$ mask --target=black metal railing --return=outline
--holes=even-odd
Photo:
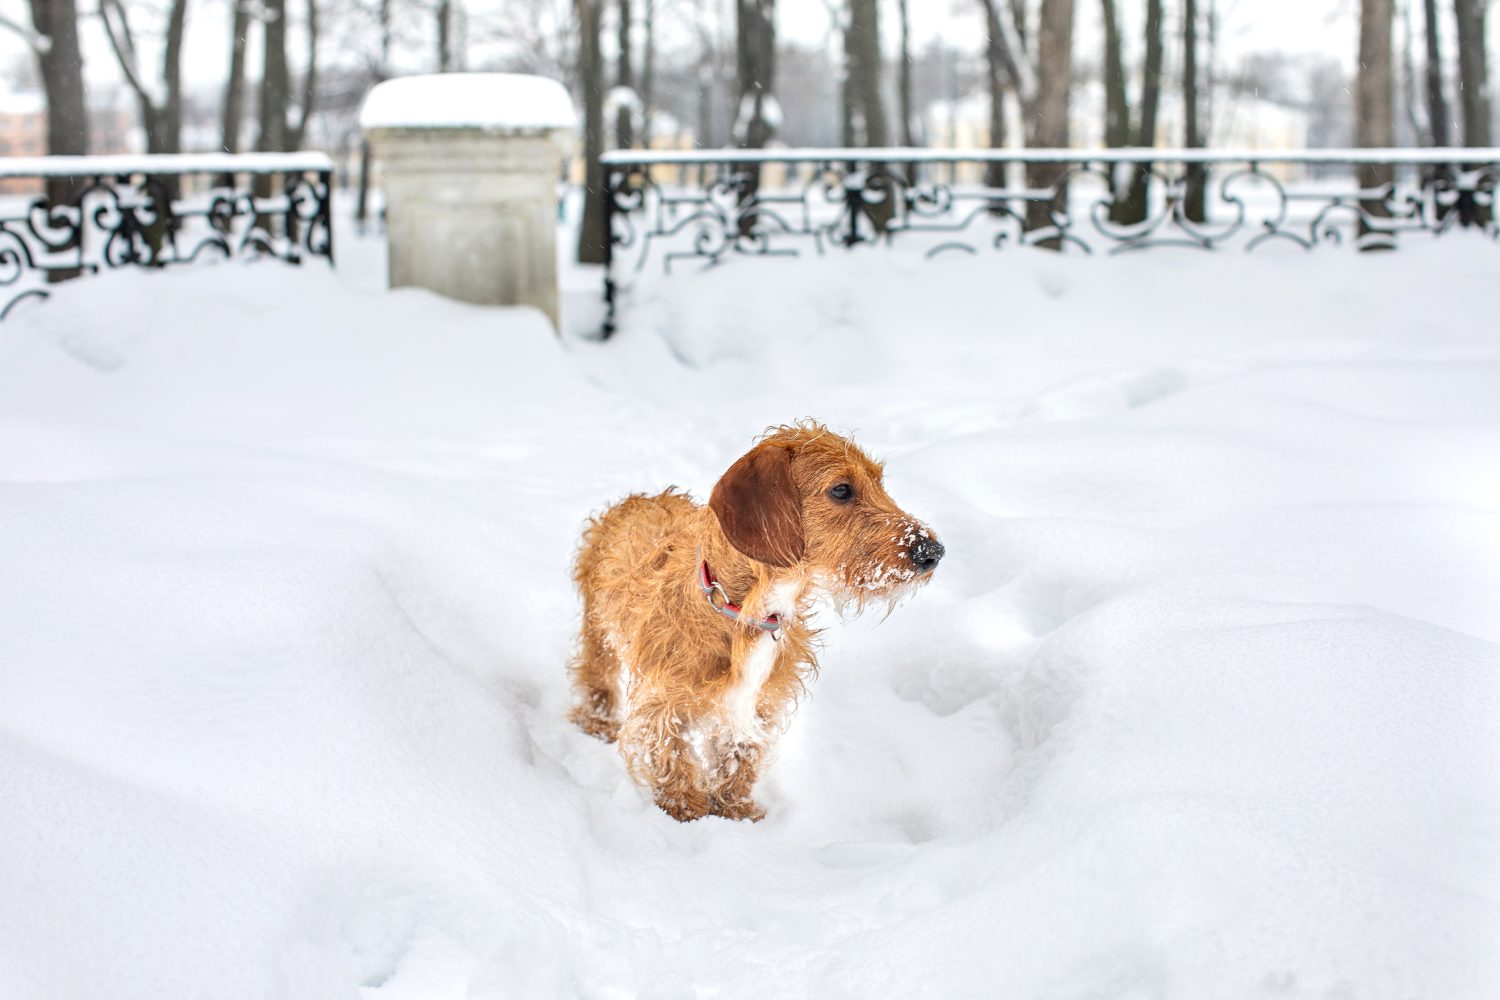
[[[655,253],[668,273],[676,262],[722,263],[733,258],[824,253],[828,248],[912,242],[928,255],[971,254],[1013,246],[1114,253],[1163,246],[1253,249],[1276,242],[1305,248],[1338,243],[1363,249],[1394,248],[1405,233],[1439,234],[1463,226],[1500,237],[1495,211],[1500,149],[1381,149],[1280,152],[1161,149],[1072,150],[784,149],[663,152],[614,151],[604,155],[607,246],[604,337],[614,331],[623,257],[633,250],[638,271]]]
[[[128,157],[79,156],[0,160],[0,180],[34,186],[33,193],[0,195],[0,320],[20,301],[45,297],[54,283],[110,268],[171,266],[215,258],[266,256],[297,264],[307,255],[332,261],[331,186],[333,163],[323,154],[168,155]]]

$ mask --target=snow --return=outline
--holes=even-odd
[[[99,275],[16,312],[0,334],[0,962],[5,997],[862,997],[1493,997],[1500,970],[1500,349],[1490,322],[1497,248],[1458,232],[1387,254],[1152,252],[1105,259],[1023,252],[928,261],[894,248],[641,274],[621,303],[621,333],[604,345],[576,337],[597,319],[597,273],[568,271],[562,339],[535,312],[460,306],[418,290],[372,291],[380,248],[342,235],[341,272],[260,264]],[[886,485],[948,548],[932,583],[890,615],[827,624],[820,674],[759,790],[765,821],[673,823],[628,781],[616,751],[571,729],[564,668],[578,611],[567,564],[584,518],[624,492],[676,484],[701,496],[763,426],[813,413],[887,460]]]
[[[332,171],[333,163],[326,154],[314,152],[250,153],[170,154],[9,157],[0,158],[0,177],[89,176],[136,174],[235,173],[270,173],[316,171]]]
[[[508,73],[449,73],[401,77],[380,83],[370,91],[360,112],[360,124],[363,129],[388,128],[444,128],[467,127],[534,130],[573,129],[579,120],[567,90],[556,80],[532,75]]]

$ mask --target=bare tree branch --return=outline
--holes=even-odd
[[[37,56],[45,55],[51,50],[52,42],[49,37],[7,16],[0,14],[0,28],[8,29],[19,35]]]
[[[128,84],[144,104],[154,106],[154,99],[139,76],[135,46],[127,15],[119,0],[99,0],[99,15],[109,42]],[[109,11],[114,11],[120,22],[118,30],[109,16]]]
[[[988,31],[1014,88],[1024,107],[1029,107],[1035,99],[1037,91],[1037,78],[1031,55],[1025,43],[1024,14],[1014,3],[1002,11],[997,0],[981,0],[987,20]]]

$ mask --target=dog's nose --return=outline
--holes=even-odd
[[[912,544],[909,550],[910,559],[918,571],[924,573],[930,572],[934,569],[945,553],[945,547],[935,539],[923,538]]]

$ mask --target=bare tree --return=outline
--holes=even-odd
[[[617,20],[617,49],[615,86],[631,93],[635,91],[632,32],[634,24],[631,0],[616,0]],[[620,101],[616,113],[616,142],[622,149],[634,146],[633,112],[633,101]]]
[[[186,24],[187,0],[172,0],[168,11],[162,58],[162,92],[158,97],[144,81],[136,41],[127,9],[121,0],[100,0],[99,12],[109,43],[129,87],[136,97],[147,140],[147,151],[151,153],[174,153],[180,151],[182,112],[181,57]]]
[[[373,83],[378,84],[389,77],[392,42],[392,0],[379,0],[376,13],[379,44],[376,58],[370,72]],[[355,219],[362,232],[368,220],[370,179],[372,160],[370,143],[362,137],[359,182],[356,202]]]
[[[775,0],[736,0],[737,29],[736,52],[738,95],[735,131],[736,144],[746,148],[763,148],[774,135],[778,113],[774,94],[776,45],[775,22]]]
[[[714,84],[720,77],[715,71],[717,52],[714,35],[704,14],[703,0],[695,0],[695,24],[699,38],[697,73],[697,107],[696,140],[699,145],[711,145],[713,132],[713,102]]]
[[[898,69],[898,97],[902,144],[907,147],[915,147],[917,143],[914,118],[912,86],[912,60],[909,0],[898,0],[898,8],[900,31],[900,45]]]
[[[1457,30],[1464,145],[1470,147],[1488,147],[1491,143],[1491,115],[1490,84],[1487,65],[1486,34],[1487,0],[1454,0]]]
[[[736,49],[738,100],[734,131],[737,145],[747,148],[764,148],[773,136],[779,119],[774,96],[776,62],[775,0],[736,0]],[[749,164],[745,172],[745,182],[740,190],[740,205],[752,204],[757,194],[760,180],[759,164]],[[755,211],[741,208],[740,231],[749,234],[757,220]]]
[[[1069,144],[1069,107],[1072,71],[1073,0],[1041,0],[1035,37],[1027,35],[1027,5],[1021,0],[1013,0],[1002,10],[998,0],[983,0],[992,45],[998,44],[997,59],[1003,65],[1025,113],[1025,143],[1032,148],[1065,147]],[[1027,166],[1027,184],[1033,188],[1059,188],[1051,201],[1028,201],[1026,226],[1029,230],[1050,226],[1052,212],[1066,195],[1058,186],[1065,169],[1061,164],[1032,163]],[[1040,245],[1057,246],[1050,238]]]
[[[475,20],[481,26],[476,37],[479,42],[502,42],[508,51],[497,67],[511,71],[538,74],[561,80],[571,89],[576,85],[578,72],[577,53],[576,11],[572,0],[508,0]]]
[[[1104,144],[1110,148],[1123,147],[1130,143],[1131,125],[1123,55],[1123,48],[1114,0],[1101,0],[1101,10],[1104,32],[1104,69],[1105,101]]]
[[[1200,22],[1196,0],[1183,0],[1183,36],[1182,95],[1184,110],[1184,147],[1190,149],[1200,148],[1205,144],[1198,120],[1201,112],[1199,70],[1197,57]],[[1186,181],[1184,195],[1184,209],[1186,217],[1192,221],[1203,222],[1206,218],[1205,170],[1201,165],[1189,165],[1186,169]]]
[[[1148,149],[1156,145],[1164,53],[1163,0],[1147,0],[1145,31],[1145,49],[1139,118],[1127,144]],[[1114,218],[1120,222],[1130,224],[1144,221],[1148,215],[1150,179],[1153,167],[1152,163],[1142,163],[1135,167],[1127,197],[1118,205]]]
[[[856,135],[854,144],[875,147],[889,146],[888,126],[882,87],[882,55],[879,33],[879,0],[848,0],[848,18],[845,25],[846,55],[848,62],[849,98],[852,103]]]
[[[1072,73],[1072,32],[1074,16],[1074,0],[1042,0],[1036,40],[1037,66],[1034,108],[1029,118],[1031,129],[1028,144],[1033,147],[1063,148],[1069,146],[1069,104]],[[1060,164],[1031,164],[1028,168],[1028,184],[1036,188],[1059,186],[1058,198],[1050,205],[1039,202],[1028,202],[1028,228],[1035,229],[1050,225],[1052,208],[1062,203],[1065,195],[1059,183],[1065,168]]]
[[[656,53],[655,24],[655,12],[656,0],[643,0],[643,48],[640,90],[642,141],[643,146],[649,149],[651,145]]]
[[[453,45],[453,25],[454,13],[452,0],[437,0],[434,9],[436,24],[437,68],[438,72],[449,72],[454,68]]]
[[[75,0],[30,0],[31,27],[5,18],[0,24],[19,35],[36,58],[46,99],[48,150],[50,155],[81,155],[88,151],[88,124]]]
[[[301,149],[306,137],[309,121],[315,109],[318,74],[319,15],[318,0],[306,0],[306,39],[307,49],[299,113],[296,125],[291,127],[288,136],[289,149]]]
[[[1393,0],[1361,0],[1360,30],[1356,87],[1356,144],[1362,147],[1388,147],[1394,145],[1393,72],[1391,33],[1393,25]],[[1386,165],[1365,165],[1360,167],[1359,178],[1361,189],[1376,190],[1394,181],[1393,167]],[[1362,200],[1363,211],[1370,216],[1387,216],[1389,212],[1383,198],[1376,197]],[[1362,233],[1367,228],[1362,217],[1361,225]]]
[[[1003,149],[1007,143],[1006,113],[1005,109],[1006,81],[1015,75],[1007,62],[1008,52],[999,18],[1000,14],[993,0],[982,0],[982,8],[985,15],[987,36],[986,55],[987,80],[989,95],[989,114],[988,127],[990,148]],[[986,164],[985,179],[986,186],[1001,188],[1007,184],[1007,165],[998,161]]]
[[[246,52],[252,11],[250,0],[234,0],[231,30],[230,61],[222,108],[221,144],[225,152],[239,153],[245,103],[245,70]]]
[[[1414,47],[1416,41],[1409,2],[1398,2],[1397,7],[1401,23],[1401,42],[1395,49],[1400,55],[1398,86],[1401,112],[1416,144],[1431,144],[1430,130],[1421,118],[1420,102],[1417,93]]]
[[[845,0],[824,0],[830,21],[830,27],[838,35],[839,57],[837,74],[838,82],[837,92],[840,145],[846,148],[858,145],[856,122],[857,116],[857,106],[853,90],[853,67],[856,61],[852,51],[854,37],[849,30],[850,10]]]
[[[577,259],[579,263],[603,263],[606,258],[608,237],[604,213],[605,179],[601,157],[604,145],[603,77],[604,69],[601,47],[601,17],[603,0],[574,0],[579,30],[579,70],[584,109],[584,142],[585,182],[583,214],[580,226]]]
[[[287,119],[287,109],[290,96],[290,83],[286,49],[286,0],[262,0],[264,25],[263,38],[263,58],[258,105],[259,130],[256,146],[257,151],[284,151],[288,148],[289,130]]]
[[[1424,0],[1426,56],[1425,81],[1430,137],[1435,146],[1443,147],[1451,144],[1450,119],[1443,79],[1443,65],[1440,42],[1436,0]]]

